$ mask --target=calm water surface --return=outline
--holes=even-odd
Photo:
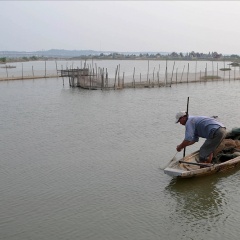
[[[240,189],[240,171],[228,172],[207,177],[183,180],[175,180],[164,174],[161,168],[174,156],[176,146],[184,137],[184,127],[174,123],[176,112],[186,108],[187,97],[190,97],[189,114],[210,115],[217,115],[229,130],[240,125],[239,99],[240,85],[239,81],[173,85],[169,88],[139,89],[127,89],[120,91],[86,91],[78,89],[71,89],[67,86],[62,87],[62,79],[43,79],[22,81],[0,82],[0,132],[0,239],[9,240],[29,239],[40,240],[64,240],[68,239],[113,240],[127,239],[135,240],[176,239],[239,239],[240,205],[239,201]],[[201,146],[201,142],[188,148],[187,153],[194,151]]]

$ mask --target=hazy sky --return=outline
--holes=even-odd
[[[240,18],[240,1],[0,1],[0,27],[1,31],[0,44],[0,51],[8,51],[12,50],[23,51],[30,51],[56,49],[77,50],[95,50],[124,52],[128,51],[185,52],[193,51],[207,53],[210,51],[216,51],[225,54],[240,54],[240,34],[239,30]]]

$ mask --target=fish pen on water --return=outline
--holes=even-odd
[[[116,68],[113,63],[117,60],[108,61],[105,64],[101,61],[96,61],[94,62],[91,58],[91,63],[87,64],[87,60],[80,62],[80,65],[72,61],[70,65],[68,61],[48,61],[24,62],[14,62],[11,68],[4,64],[0,69],[0,81],[46,78],[57,78],[62,77],[64,85],[64,79],[68,78],[70,87],[79,87],[87,89],[98,89],[107,90],[113,89],[136,88],[169,87],[173,84],[199,82],[233,80],[240,80],[240,67],[239,63],[232,63],[223,61],[219,62],[209,61],[190,61],[190,63],[183,61],[161,60],[162,61],[152,60],[139,60],[133,61],[129,60],[125,61],[123,60],[121,65],[117,63]],[[97,62],[102,66],[100,67],[97,66]],[[108,68],[103,67],[106,64]]]
[[[180,72],[178,68],[175,69],[175,62],[174,62],[171,70],[168,70],[168,66],[166,61],[165,73],[160,73],[160,63],[157,72],[155,72],[155,66],[152,73],[149,72],[149,61],[148,63],[148,69],[146,74],[139,73],[137,76],[135,66],[133,69],[133,73],[131,76],[130,74],[126,75],[125,72],[120,73],[120,63],[116,68],[113,76],[109,77],[108,70],[107,68],[97,68],[96,64],[94,69],[91,66],[84,64],[84,68],[75,68],[62,70],[58,70],[63,80],[63,86],[64,84],[64,78],[68,76],[69,86],[72,87],[79,87],[84,89],[93,90],[111,90],[111,89],[115,90],[127,88],[142,88],[165,87],[171,87],[172,84],[191,83],[215,81],[234,80],[240,80],[240,67],[238,77],[237,76],[235,67],[232,75],[230,71],[232,68],[226,68],[218,69],[218,63],[217,65],[217,69],[215,70],[212,63],[212,69],[208,69],[207,63],[203,70],[197,71],[197,61],[196,63],[194,72],[189,72],[189,62],[186,67],[185,64]]]

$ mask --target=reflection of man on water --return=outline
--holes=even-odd
[[[190,182],[189,179],[172,179],[170,183],[166,186],[165,191],[166,196],[171,200],[169,204],[171,205],[172,213],[170,217],[173,221],[186,224],[193,225],[200,221],[207,221],[214,222],[214,218],[218,215],[219,216],[223,213],[227,203],[226,198],[225,192],[226,191],[222,190],[220,178],[215,175],[212,175],[205,178],[192,178]],[[230,173],[222,173],[222,176],[228,176]]]

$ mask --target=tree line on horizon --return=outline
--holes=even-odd
[[[240,56],[235,54],[225,56],[221,53],[215,52],[201,53],[192,51],[185,53],[180,52],[180,53],[175,52],[169,53],[132,53],[121,53],[117,52],[92,54],[94,53],[77,56],[63,56],[65,55],[57,56],[45,56],[43,53],[41,56],[37,55],[27,56],[14,56],[12,57],[8,56],[0,57],[0,63],[4,63],[14,61],[31,61],[57,59],[93,59],[91,58],[98,59],[127,59],[132,60],[137,59],[170,60],[205,60],[203,59],[210,60],[226,60],[224,59],[235,61],[240,61]]]
[[[158,53],[154,54],[153,53],[149,54],[150,53],[130,54],[114,53],[106,54],[102,53],[98,56],[94,56],[94,57],[101,58],[110,58],[114,59],[119,58],[133,58],[137,59],[141,58],[160,59],[183,59],[181,60],[188,59],[224,59],[222,58],[240,59],[240,56],[235,54],[233,54],[229,56],[224,56],[223,54],[215,52],[203,53],[201,53],[192,51],[184,54],[185,53],[179,52],[181,53],[174,52],[167,54],[162,54]]]

